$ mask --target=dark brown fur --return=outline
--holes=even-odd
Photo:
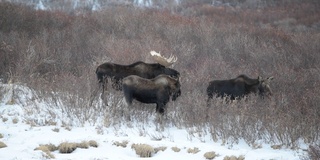
[[[163,114],[165,109],[165,106],[169,101],[171,97],[173,101],[178,97],[179,97],[181,93],[179,80],[171,77],[167,75],[162,74],[152,79],[148,79],[142,78],[138,76],[132,75],[127,77],[123,79],[123,91],[127,104],[131,105],[134,98],[135,99],[143,103],[156,103],[156,111]]]
[[[106,82],[107,84],[107,78],[111,78],[113,85],[112,83],[113,88],[117,90],[121,90],[121,80],[126,77],[130,75],[135,75],[140,76],[140,77],[149,79],[154,78],[160,74],[164,74],[169,75],[173,77],[179,77],[179,72],[173,69],[169,68],[157,63],[152,63],[152,64],[139,61],[139,62],[134,63],[129,65],[123,65],[111,63],[105,63],[98,66],[96,70],[96,74],[99,82],[103,87],[103,89]]]
[[[223,97],[228,96],[232,100],[236,99],[237,98],[241,98],[251,93],[259,94],[259,95],[263,96],[267,95],[268,96],[272,94],[272,93],[271,89],[269,85],[269,81],[273,79],[273,77],[270,77],[266,79],[262,79],[260,76],[256,79],[252,79],[248,77],[245,75],[241,75],[233,79],[225,80],[214,80],[210,82],[209,83],[209,87],[208,85],[207,90],[208,100],[212,98],[213,98],[214,94],[217,97]]]

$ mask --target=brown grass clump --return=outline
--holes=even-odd
[[[206,152],[204,155],[205,158],[210,160],[213,159],[218,156],[214,151],[210,151],[212,152]]]
[[[96,141],[92,140],[88,141],[83,141],[80,143],[74,143],[64,142],[60,144],[58,148],[60,153],[71,153],[78,148],[84,149],[88,149],[90,146],[93,147],[98,147],[98,145]]]
[[[89,144],[88,141],[82,141],[81,143],[77,143],[76,147],[77,145],[77,148],[88,149],[89,148]]]
[[[4,148],[8,146],[4,143],[5,142],[0,141],[0,148]]]
[[[160,146],[162,147],[158,147],[154,148],[155,153],[158,153],[160,151],[164,151],[168,148],[164,146]]]
[[[87,143],[89,143],[89,146],[97,148],[98,147],[98,143],[96,141],[92,140],[91,140]]]
[[[60,130],[59,128],[55,128],[53,129],[52,130],[52,131],[57,132],[61,131]]]
[[[199,152],[200,152],[199,148],[195,147],[194,148],[190,148],[186,151],[189,153],[195,154]]]
[[[40,150],[45,153],[45,157],[49,159],[53,159],[55,158],[53,154],[51,152],[56,150],[58,148],[51,144],[49,145],[41,145],[33,150]]]
[[[276,150],[281,149],[282,145],[272,145],[271,148]]]
[[[77,147],[77,143],[74,143],[64,142],[60,144],[59,147],[59,153],[72,153]]]
[[[147,144],[132,144],[131,148],[135,150],[136,154],[140,156],[141,157],[151,157],[153,153],[154,155],[155,151],[153,147]]]
[[[120,142],[117,141],[112,144],[115,145],[119,147],[119,146],[125,148],[127,147],[128,142],[127,140]]]
[[[233,156],[225,156],[223,160],[243,160],[246,158],[244,156],[240,155],[239,157]]]
[[[12,122],[15,124],[16,124],[20,121],[19,120],[18,118],[14,118],[13,120],[12,118]]]
[[[46,125],[50,125],[53,126],[57,125],[57,122],[56,122],[52,120],[46,120],[45,123]]]
[[[180,148],[176,147],[172,147],[171,149],[175,152],[180,152],[182,150]]]
[[[52,157],[50,153],[51,152],[58,150],[59,150],[59,153],[71,153],[78,148],[87,149],[91,146],[92,147],[98,147],[98,145],[96,141],[92,140],[88,141],[83,141],[80,143],[74,143],[64,142],[62,143],[58,146],[52,145],[54,144],[49,144],[41,145],[34,150],[41,150],[47,154],[49,158],[50,156],[52,159]]]
[[[48,150],[52,152],[53,151],[59,150],[58,149],[58,147],[53,144],[49,143],[51,144],[40,145],[40,147],[43,146],[47,148]]]
[[[2,120],[4,122],[6,122],[8,119],[9,118],[3,117]]]

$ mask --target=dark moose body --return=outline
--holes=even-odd
[[[170,97],[173,101],[178,97],[181,95],[180,84],[179,80],[178,78],[174,78],[167,75],[162,74],[152,79],[147,79],[134,75],[129,76],[123,79],[123,91],[127,104],[131,105],[134,99],[140,102],[145,103],[155,103],[156,105],[156,112],[163,114],[164,113],[166,104],[170,101]]]
[[[158,63],[145,63],[141,61],[128,65],[123,65],[112,63],[105,63],[98,66],[96,70],[96,74],[99,82],[102,86],[104,90],[104,84],[108,82],[107,78],[111,78],[112,82],[113,82],[112,87],[117,90],[121,90],[121,83],[122,79],[128,76],[132,75],[136,75],[143,78],[149,79],[154,78],[159,75],[161,74],[165,74],[174,77],[179,77],[180,73],[174,69],[168,68]]]
[[[242,98],[247,95],[251,93],[259,94],[261,96],[269,96],[272,94],[271,90],[269,86],[269,81],[273,79],[273,77],[270,77],[266,79],[262,79],[260,76],[256,79],[252,79],[245,75],[239,75],[239,76],[233,79],[225,80],[214,80],[209,82],[209,87],[208,85],[207,90],[208,100],[212,98],[213,98],[214,94],[217,97],[228,97],[232,100],[234,100],[237,98]]]

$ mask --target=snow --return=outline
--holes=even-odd
[[[57,115],[56,117],[48,116],[46,110],[54,105],[47,104],[37,105],[41,108],[33,109],[37,111],[32,112],[33,107],[28,101],[34,96],[28,87],[15,85],[20,91],[13,104],[8,103],[11,98],[13,85],[0,84],[0,101],[0,133],[3,137],[0,141],[5,143],[8,146],[0,149],[0,159],[10,160],[41,159],[46,159],[43,152],[39,150],[34,150],[42,144],[53,144],[57,146],[63,142],[79,142],[93,140],[98,143],[98,148],[90,147],[87,149],[81,149],[77,148],[74,152],[67,154],[63,154],[58,151],[51,152],[56,159],[98,160],[102,159],[115,160],[132,160],[141,159],[130,146],[139,143],[151,145],[153,147],[167,147],[166,150],[157,152],[147,159],[154,160],[172,159],[195,160],[205,159],[203,155],[207,152],[213,151],[219,155],[215,160],[222,160],[226,156],[238,156],[243,155],[246,160],[297,160],[306,154],[302,148],[293,150],[286,148],[276,149],[272,149],[270,144],[261,144],[262,148],[254,149],[247,145],[244,141],[231,145],[225,145],[220,141],[214,142],[209,136],[201,137],[191,137],[185,129],[179,129],[175,127],[168,127],[161,131],[156,131],[156,127],[152,125],[137,124],[132,127],[128,127],[124,125],[105,127],[99,122],[92,124],[88,123],[66,127],[59,123],[67,119],[58,108],[51,108]],[[126,148],[114,146],[114,142],[122,142],[128,140],[128,144]],[[187,152],[188,148],[198,147],[200,152],[193,154]],[[53,119],[58,123],[51,125],[46,125],[40,121],[49,120]],[[174,152],[170,147],[177,147],[182,150],[179,152]],[[29,124],[31,119],[42,125],[35,125]],[[143,126],[144,134],[140,134],[142,129],[135,126]],[[15,124],[14,120],[19,120]]]

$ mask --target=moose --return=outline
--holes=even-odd
[[[122,87],[125,99],[128,105],[131,105],[134,99],[140,102],[149,104],[151,103],[155,103],[156,105],[156,112],[162,114],[164,113],[166,104],[169,102],[170,98],[174,101],[181,95],[180,85],[179,78],[175,78],[167,75],[162,74],[152,79],[146,79],[135,75],[131,75],[123,79]]]
[[[257,79],[252,79],[245,75],[239,75],[239,76],[233,79],[225,80],[216,80],[210,81],[208,86],[207,89],[208,101],[213,98],[214,94],[217,97],[229,97],[231,101],[237,98],[241,99],[242,98],[247,95],[251,93],[258,94],[263,97],[264,96],[271,96],[272,94],[271,88],[270,88],[269,84],[273,77],[269,77],[265,79],[259,76],[258,77]]]
[[[112,82],[112,87],[117,90],[121,90],[121,83],[122,79],[130,75],[135,75],[140,76],[140,77],[149,79],[154,78],[159,75],[161,74],[165,74],[176,78],[180,76],[179,72],[171,68],[167,68],[172,64],[177,61],[177,58],[171,55],[169,58],[166,58],[154,51],[150,51],[151,54],[158,63],[147,63],[140,61],[134,63],[129,65],[123,65],[112,63],[107,62],[102,64],[97,67],[96,72],[97,77],[100,85],[103,89],[102,93],[104,93],[105,83],[109,82],[107,78],[110,78]]]

